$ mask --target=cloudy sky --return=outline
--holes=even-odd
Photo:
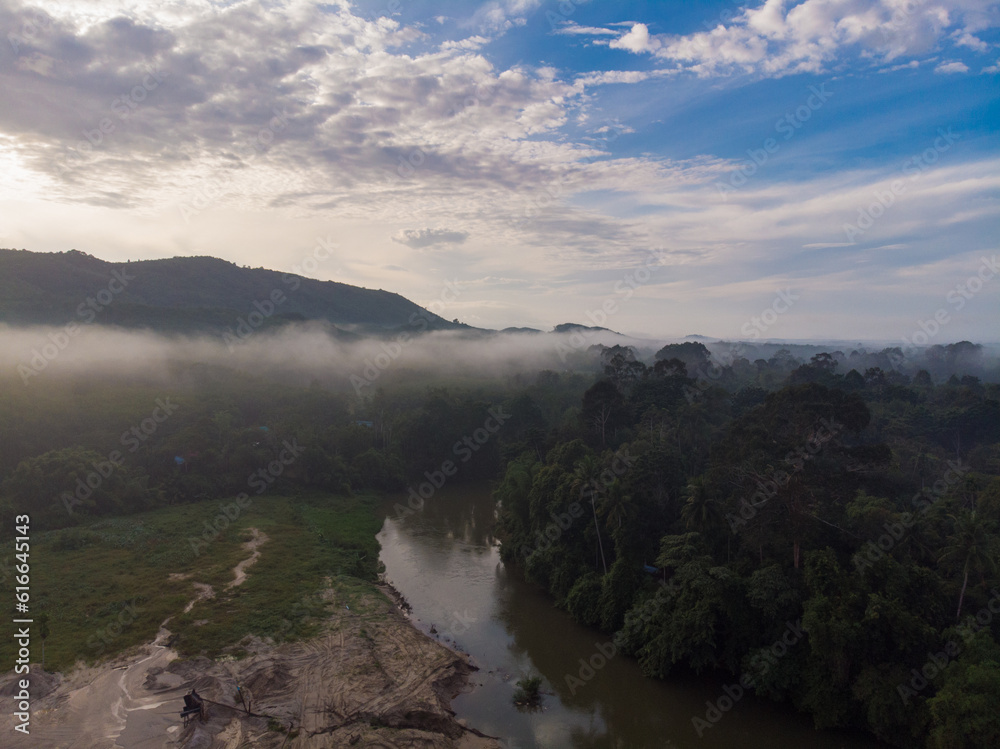
[[[933,341],[996,340],[1000,283],[990,266],[1000,238],[1000,3],[975,0],[806,0],[649,2],[557,0],[378,0],[326,2],[80,1],[33,3],[0,2],[0,246],[46,251],[78,249],[109,260],[204,255],[396,292],[470,324],[493,328],[593,321],[627,333],[667,337],[697,333],[734,339],[764,313],[762,338],[908,339],[937,313],[944,322]]]

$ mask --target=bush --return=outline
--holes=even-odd
[[[525,707],[534,707],[539,705],[541,699],[540,688],[542,680],[541,677],[535,676],[519,680],[516,684],[517,688],[514,693],[513,698],[514,705]]]

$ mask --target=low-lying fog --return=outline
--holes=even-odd
[[[280,377],[296,385],[317,381],[328,387],[369,395],[377,386],[418,374],[448,377],[500,378],[519,373],[534,374],[541,370],[600,370],[600,357],[587,349],[596,345],[632,345],[637,358],[651,365],[655,353],[665,342],[630,339],[610,331],[584,330],[572,333],[512,333],[478,337],[459,332],[432,332],[414,336],[401,332],[382,339],[340,340],[316,323],[249,332],[248,336],[179,336],[90,325],[67,327],[12,327],[0,324],[0,372],[29,384],[51,376],[97,376],[114,378],[173,379],[181,366],[194,364],[242,371],[268,377]],[[737,359],[768,360],[784,348],[801,364],[820,351],[831,352],[838,361],[837,374],[878,366],[898,369],[909,374],[927,366],[937,381],[952,373],[973,375],[989,381],[1000,380],[1000,346],[972,347],[965,345],[883,353],[884,344],[806,343],[730,343],[705,343],[717,361],[725,366]]]

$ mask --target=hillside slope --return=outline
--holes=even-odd
[[[320,281],[261,268],[250,268],[212,257],[180,257],[124,263],[111,263],[75,250],[56,254],[0,249],[0,321],[12,324],[42,324],[63,325],[71,321],[89,322],[174,332],[221,331],[232,328],[256,310],[267,313],[263,326],[310,320],[324,321],[345,332],[375,333],[404,327],[431,330],[470,329],[464,325],[447,321],[393,292],[361,288],[331,281]],[[416,327],[411,319],[415,314],[424,319]]]

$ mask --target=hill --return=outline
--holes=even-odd
[[[318,280],[260,268],[243,267],[214,257],[187,257],[119,263],[108,262],[76,250],[48,253],[0,249],[0,322],[11,324],[53,324],[94,322],[131,328],[146,328],[168,332],[219,332],[234,328],[253,314],[250,324],[257,327],[318,320],[332,325],[337,335],[372,334],[407,328],[416,330],[472,330],[468,326],[446,320],[395,293]]]

